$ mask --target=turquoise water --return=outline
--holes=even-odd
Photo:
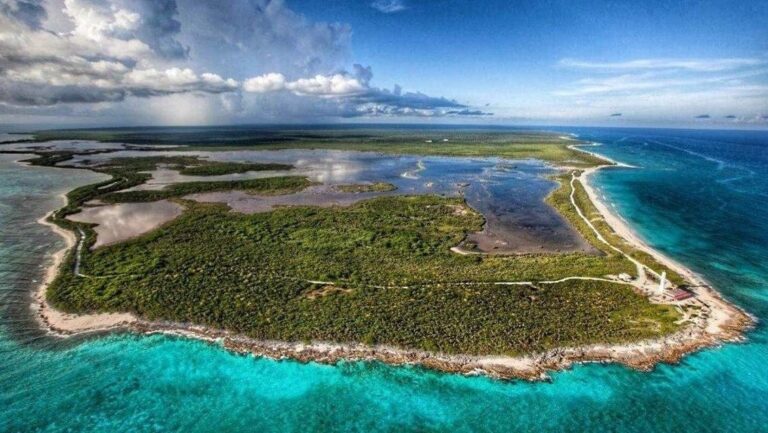
[[[417,368],[394,368],[379,364],[353,363],[329,366],[237,356],[203,343],[159,336],[147,337],[117,335],[63,342],[44,337],[26,315],[29,288],[40,275],[44,254],[61,246],[61,241],[32,221],[57,205],[55,194],[94,180],[93,174],[51,169],[26,169],[0,157],[0,356],[0,431],[427,431],[678,432],[764,432],[768,423],[768,334],[762,325],[749,334],[749,342],[701,352],[674,366],[661,366],[647,374],[612,365],[586,365],[553,375],[552,383],[503,382],[436,373]],[[599,188],[646,240],[705,276],[729,298],[763,319],[768,317],[768,133],[698,131],[577,129],[566,130],[604,144],[595,150],[641,168],[604,171],[595,178]]]

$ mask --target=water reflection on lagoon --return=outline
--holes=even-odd
[[[24,142],[7,144],[3,145],[2,150],[19,150],[42,151],[82,151],[105,150],[121,150],[126,149],[126,145],[121,143],[108,143],[89,140],[53,140],[42,142]],[[23,138],[16,138],[17,141]],[[27,137],[32,139],[32,136]]]
[[[496,158],[465,158],[407,155],[390,155],[372,152],[311,149],[286,149],[284,150],[201,152],[120,151],[113,153],[76,157],[81,161],[87,159],[90,164],[98,164],[114,157],[126,157],[164,155],[195,155],[215,161],[275,163],[291,164],[296,168],[286,172],[251,172],[243,174],[212,177],[198,177],[182,176],[172,170],[160,169],[153,172],[153,179],[141,189],[158,189],[167,184],[177,182],[243,179],[287,174],[307,176],[311,181],[322,184],[298,193],[279,197],[258,197],[239,192],[199,194],[192,197],[197,200],[228,203],[233,209],[244,212],[260,212],[268,210],[277,205],[348,205],[360,200],[384,194],[436,194],[450,196],[464,195],[468,204],[485,216],[487,222],[482,232],[471,235],[467,238],[483,252],[505,254],[509,253],[595,251],[554,209],[544,203],[544,198],[558,185],[546,177],[557,171],[539,160],[507,160]],[[356,194],[342,193],[333,189],[332,184],[387,182],[395,185],[398,189],[394,192]]]
[[[66,217],[74,221],[98,224],[94,229],[98,236],[93,248],[120,242],[148,232],[181,215],[183,209],[180,205],[164,200],[146,203],[125,203],[84,208],[81,212]]]

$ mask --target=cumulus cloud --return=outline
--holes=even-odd
[[[276,71],[288,75],[305,76],[331,73],[349,60],[352,30],[349,25],[338,23],[314,22],[288,8],[282,0],[229,0],[225,2],[190,0],[178,0],[179,18],[183,25],[179,39],[194,45],[191,60],[199,64],[220,64],[236,76],[247,77]]]
[[[88,103],[121,101],[127,96],[151,96],[190,92],[221,93],[237,90],[238,82],[210,73],[198,74],[191,69],[174,67],[156,68],[154,64],[186,56],[186,50],[173,36],[178,33],[180,23],[175,20],[176,8],[174,1],[136,0],[114,0],[110,2],[91,0],[63,0],[64,14],[70,19],[71,31],[58,33],[39,27],[46,14],[39,2],[4,1],[0,16],[0,102],[15,105],[45,106],[61,103]]]
[[[223,3],[192,0],[0,0],[0,116],[31,116],[32,111],[43,116],[92,116],[100,119],[109,115],[131,122],[201,123],[203,118],[222,123],[255,121],[370,116],[477,116],[490,115],[448,98],[403,91],[398,85],[388,90],[372,86],[373,69],[355,64],[347,73],[351,30],[346,24],[314,22],[288,8],[282,0],[231,0]],[[389,2],[388,10],[404,6],[399,2]],[[174,108],[175,103],[189,106]]]
[[[479,116],[492,114],[476,110],[471,110],[459,102],[442,97],[434,97],[418,92],[403,92],[399,85],[392,90],[375,87],[370,84],[373,75],[370,67],[354,65],[354,73],[341,72],[327,75],[316,75],[312,77],[289,80],[281,73],[269,73],[244,80],[244,91],[262,94],[280,92],[289,92],[296,96],[326,99],[336,101],[340,115],[344,117],[393,115],[421,116]]]
[[[110,44],[116,41],[140,41],[150,49],[154,54],[170,58],[184,58],[187,54],[187,49],[176,39],[182,24],[176,19],[177,11],[176,0],[64,0],[64,12],[72,21],[75,26],[73,32],[95,42]]]
[[[233,91],[238,88],[238,82],[232,79],[225,79],[216,74],[210,73],[204,73],[199,76],[190,69],[171,68],[166,70],[146,69],[136,69],[126,74],[122,83],[127,88],[135,95],[144,96],[191,92],[195,91],[211,93],[221,93]]]
[[[347,74],[339,73],[328,75],[317,75],[307,78],[301,78],[289,82],[282,73],[268,73],[263,75],[250,78],[245,81],[243,87],[245,91],[256,93],[267,93],[288,90],[299,96],[312,96],[333,98],[359,95],[367,91],[367,86],[357,78]]]
[[[329,76],[317,75],[310,78],[301,78],[292,82],[286,83],[286,88],[301,96],[337,97],[341,97],[357,95],[364,93],[367,89],[357,78],[342,74],[334,74]]]
[[[376,0],[371,3],[371,7],[383,13],[389,14],[399,12],[404,10],[407,8],[402,0]]]
[[[250,78],[245,81],[243,87],[245,91],[255,93],[265,93],[283,90],[286,88],[286,79],[284,75],[280,73],[268,73],[263,75]]]

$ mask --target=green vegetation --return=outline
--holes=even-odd
[[[180,174],[192,176],[213,176],[231,174],[244,173],[252,171],[283,170],[289,170],[294,167],[290,165],[273,163],[248,163],[226,162],[208,161],[202,160],[203,164],[195,166],[187,166],[179,170]]]
[[[189,166],[196,166],[208,162],[196,156],[141,156],[139,157],[118,157],[112,158],[100,164],[96,167],[96,171],[114,170],[129,171],[140,171],[147,172],[155,170],[160,166],[166,166],[175,170],[182,170]]]
[[[293,166],[285,164],[269,163],[251,163],[229,162],[212,161],[193,156],[146,156],[142,157],[123,157],[113,158],[100,165],[100,169],[106,168],[111,169],[118,168],[123,170],[144,171],[152,171],[163,165],[178,171],[181,175],[198,176],[213,176],[230,174],[245,173],[251,171],[282,170],[291,170]]]
[[[74,158],[74,152],[61,151],[59,152],[49,152],[36,154],[34,158],[23,160],[23,162],[27,162],[31,165],[44,166],[53,166],[61,162],[65,162]],[[23,153],[29,153],[28,151]]]
[[[221,129],[211,128],[204,131],[192,129],[187,131],[175,129],[121,128],[123,129],[63,130],[42,131],[35,133],[35,139],[41,141],[60,139],[88,139],[109,142],[121,142],[139,144],[172,145],[185,145],[190,147],[170,148],[170,150],[228,150],[319,149],[331,149],[380,152],[394,154],[405,154],[471,157],[496,157],[512,159],[524,159],[531,158],[574,167],[588,167],[605,163],[601,159],[569,148],[575,142],[561,138],[558,134],[527,131],[469,130],[436,129],[432,130],[388,129],[335,129],[301,130],[258,128]]]
[[[377,183],[365,184],[352,184],[336,185],[335,188],[343,192],[352,193],[375,192],[387,192],[396,190],[398,188],[396,186],[390,183],[384,182],[375,182]]]
[[[484,220],[460,199],[431,196],[382,197],[345,207],[289,207],[252,215],[233,213],[224,205],[180,201],[187,207],[182,216],[156,230],[123,243],[90,250],[96,236],[90,225],[64,219],[92,199],[114,202],[178,199],[192,193],[238,189],[262,194],[294,192],[310,184],[306,178],[293,176],[220,182],[192,182],[171,185],[161,190],[124,191],[149,179],[149,172],[162,165],[189,175],[218,175],[262,169],[287,169],[263,164],[218,163],[187,156],[114,158],[92,169],[109,175],[112,179],[71,191],[67,205],[50,218],[60,226],[85,233],[80,277],[71,272],[75,255],[71,251],[48,293],[50,302],[68,312],[128,311],[150,319],[196,323],[243,333],[256,338],[295,341],[314,340],[373,343],[453,353],[488,354],[519,354],[572,345],[634,341],[674,332],[679,315],[672,307],[651,304],[627,285],[602,281],[572,280],[555,284],[547,282],[571,276],[596,277],[636,272],[633,263],[600,242],[570,204],[570,175],[556,178],[562,185],[547,198],[602,254],[533,254],[517,256],[460,255],[449,251],[470,233],[480,230]],[[238,149],[321,148],[473,157],[536,158],[570,166],[585,167],[601,163],[599,159],[568,148],[569,142],[548,134],[473,133],[441,131],[382,133],[358,131],[354,134],[291,132],[276,134],[236,134],[235,139],[213,135],[200,142],[185,142],[199,149]],[[653,261],[618,238],[599,216],[578,182],[574,199],[606,239],[628,253],[655,266]],[[142,143],[142,131],[97,132],[103,140]],[[33,163],[49,166],[72,158],[72,152],[39,152]],[[350,192],[387,191],[394,186],[383,183],[342,185],[339,190]],[[530,285],[494,284],[506,281],[532,281]],[[169,135],[163,143],[183,142],[178,135]],[[673,282],[680,277],[668,271]]]
[[[678,285],[686,283],[684,279],[677,273],[671,269],[661,264],[649,254],[636,248],[616,233],[605,220],[589,197],[586,191],[580,182],[575,182],[574,200],[584,214],[603,238],[626,254],[647,265],[657,272],[665,271],[669,280]],[[603,253],[610,256],[620,256],[617,252],[602,242],[600,242],[594,232],[577,213],[570,201],[571,187],[571,173],[553,177],[562,186],[553,192],[545,200],[555,208],[594,246]],[[628,274],[636,274],[634,270]]]
[[[178,197],[196,193],[232,190],[242,190],[256,194],[284,194],[298,191],[307,187],[310,183],[305,177],[295,176],[286,176],[230,181],[188,182],[172,184],[160,190],[127,191],[117,192],[146,182],[151,177],[147,172],[155,170],[162,164],[183,174],[200,175],[214,175],[236,173],[259,170],[291,169],[291,165],[275,164],[212,162],[193,156],[148,156],[146,157],[123,157],[110,159],[103,163],[90,168],[94,171],[113,176],[111,181],[79,188],[70,193],[68,206],[58,212],[63,216],[75,213],[85,201],[98,198],[103,201],[112,203],[123,202],[145,202]],[[72,159],[75,153],[67,151],[63,152],[38,152],[35,157],[26,161],[33,165],[52,166]]]
[[[588,167],[606,163],[596,157],[568,148],[569,142],[561,141],[518,142],[480,143],[463,141],[459,142],[435,142],[431,143],[406,141],[398,143],[364,142],[349,143],[339,142],[297,143],[274,145],[263,145],[264,148],[277,149],[295,148],[318,149],[333,149],[378,152],[393,154],[430,155],[460,157],[486,157],[490,156],[511,159],[537,159],[560,164],[578,167]]]
[[[624,285],[596,281],[514,286],[488,284],[495,281],[546,280],[571,275],[604,275],[627,267],[621,259],[582,254],[510,257],[463,256],[448,251],[469,232],[480,229],[483,217],[469,210],[460,199],[423,196],[376,198],[344,208],[291,207],[252,215],[232,213],[225,206],[187,202],[188,210],[175,221],[132,241],[83,253],[82,272],[92,278],[75,277],[71,272],[61,272],[47,294],[56,307],[73,312],[102,311],[130,311],[147,318],[197,323],[234,330],[257,338],[291,340],[365,341],[456,353],[522,353],[566,345],[634,340],[672,332],[677,314],[666,306],[653,305]],[[326,286],[308,281],[332,281],[339,290],[327,290],[323,296],[312,295]]]
[[[639,261],[649,266],[655,271],[659,273],[663,271],[667,273],[667,278],[672,282],[679,285],[685,283],[685,279],[673,270],[660,263],[652,256],[644,251],[638,249],[615,232],[605,220],[593,203],[581,183],[577,181],[574,199],[576,203],[590,220],[595,227],[609,243]]]
[[[282,177],[275,177],[230,181],[200,182],[190,182],[171,184],[159,190],[140,190],[108,193],[100,197],[102,201],[110,203],[127,202],[147,202],[165,199],[181,197],[191,194],[209,192],[237,190],[242,190],[254,194],[272,195],[293,193],[301,190],[312,184],[305,177],[293,176],[284,176]]]

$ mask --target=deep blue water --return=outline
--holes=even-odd
[[[92,174],[50,169],[24,169],[0,158],[0,386],[0,431],[391,431],[714,432],[760,432],[768,426],[768,334],[762,325],[749,334],[749,342],[699,352],[676,366],[664,365],[647,374],[612,365],[586,365],[553,375],[552,383],[503,382],[435,373],[417,368],[392,368],[380,364],[350,363],[334,367],[236,356],[203,343],[165,337],[117,336],[62,342],[44,338],[22,314],[28,302],[24,296],[40,273],[44,255],[62,244],[33,220],[57,205],[54,195],[94,179]],[[603,170],[595,179],[598,187],[619,212],[652,245],[703,275],[729,298],[762,319],[768,319],[768,132],[750,132],[569,128],[584,139],[603,143],[594,150],[640,168]]]

